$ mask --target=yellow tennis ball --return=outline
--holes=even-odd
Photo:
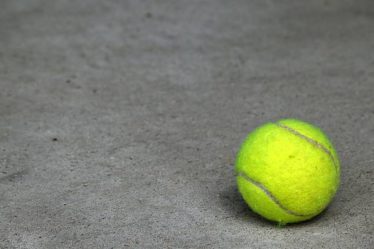
[[[338,188],[340,180],[340,168],[338,156],[333,146],[326,135],[318,128],[308,123],[294,119],[285,119],[272,123],[267,123],[257,128],[249,134],[243,143],[237,156],[235,169],[237,176],[238,189],[244,199],[253,211],[270,220],[283,224],[299,222],[310,219],[324,210],[333,198]]]

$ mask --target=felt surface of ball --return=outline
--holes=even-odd
[[[337,154],[332,144],[326,135],[318,128],[308,123],[294,119],[284,119],[273,123],[267,123],[257,128],[249,134],[243,143],[238,153],[235,167],[238,189],[245,201],[253,211],[268,219],[282,224],[293,223],[310,219],[323,211],[333,198],[338,188],[340,180],[340,166]]]

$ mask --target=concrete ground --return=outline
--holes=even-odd
[[[167,0],[99,1],[2,0],[0,10],[0,249],[31,248],[254,248],[373,248],[374,240],[374,155],[374,2],[370,0],[333,0],[303,1],[249,0],[183,1]],[[264,122],[276,120],[283,117],[296,117],[316,124],[327,132],[340,154],[342,171],[341,189],[327,211],[311,221],[281,228],[252,213],[238,194],[233,169],[235,155],[241,142],[249,131]]]

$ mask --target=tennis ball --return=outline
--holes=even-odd
[[[270,220],[281,224],[294,223],[310,219],[323,211],[333,198],[338,188],[340,179],[340,168],[338,156],[333,146],[326,135],[318,128],[308,123],[294,119],[284,119],[273,123],[267,123],[257,128],[249,134],[243,143],[238,153],[235,167],[238,189],[245,201],[253,211]]]

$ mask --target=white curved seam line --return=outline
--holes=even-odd
[[[312,215],[304,214],[300,214],[288,209],[282,205],[268,189],[263,185],[261,183],[254,180],[249,177],[244,173],[243,172],[239,172],[237,176],[244,177],[242,178],[259,188],[275,203],[278,207],[287,213],[295,216],[304,217],[310,216]]]
[[[303,139],[320,149],[325,152],[329,156],[332,161],[334,165],[335,170],[337,170],[337,165],[333,156],[331,152],[323,145],[317,141],[310,138],[295,130],[285,125],[278,123],[274,123],[281,128],[282,128]]]

